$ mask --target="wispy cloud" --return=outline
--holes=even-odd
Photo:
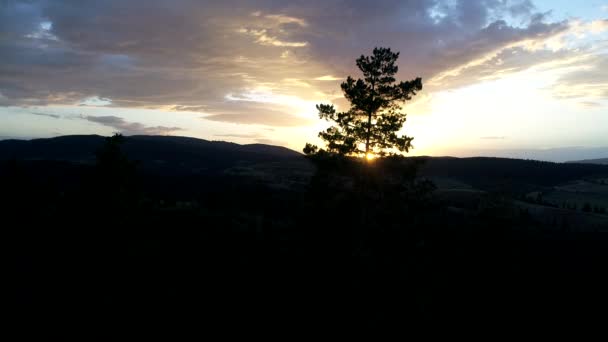
[[[48,117],[56,119],[60,119],[61,117],[61,115],[55,114],[46,113],[38,112],[31,112],[28,114],[39,116]]]
[[[582,101],[578,103],[578,104],[584,108],[598,108],[602,107],[602,104],[597,102],[589,101]]]
[[[81,106],[107,106],[112,104],[112,103],[111,99],[97,96],[92,96],[84,99],[78,104]]]
[[[156,126],[152,127],[138,122],[130,122],[126,121],[122,118],[114,116],[86,116],[85,119],[89,121],[113,128],[126,135],[168,135],[184,129],[177,127]]]
[[[281,145],[285,146],[286,144],[285,142],[271,139],[259,138],[260,139],[256,139],[255,141],[260,144],[271,145],[279,146]]]
[[[261,45],[280,47],[304,47],[308,45],[308,42],[286,41],[280,39],[275,36],[270,35],[266,29],[252,29],[240,28],[237,32],[251,36],[255,38],[255,42]]]
[[[198,112],[202,112],[209,108],[205,105],[173,105],[175,106],[170,106],[169,109],[175,111],[181,111]]]
[[[277,24],[282,25],[287,24],[291,24],[291,23],[299,25],[303,27],[307,27],[308,25],[307,21],[303,19],[289,16],[280,14],[269,14],[265,16],[265,17],[276,22]]]
[[[314,80],[321,81],[334,81],[339,80],[342,78],[335,77],[331,75],[324,75],[326,76],[321,76],[314,79]]]
[[[475,157],[479,156],[511,158],[518,158],[549,161],[556,162],[564,162],[576,160],[593,159],[606,158],[608,155],[608,147],[561,147],[563,148],[540,149],[463,149],[450,151],[448,154],[463,157]]]
[[[260,137],[260,135],[256,133],[244,134],[240,134],[235,133],[231,134],[218,134],[214,135],[215,137],[230,138],[251,138],[251,139]]]
[[[230,113],[214,114],[202,117],[202,118],[206,120],[226,122],[232,122],[244,124],[262,124],[280,127],[292,127],[308,125],[312,122],[307,119],[294,116],[279,112],[274,112],[266,111],[263,116],[257,115],[254,113]]]

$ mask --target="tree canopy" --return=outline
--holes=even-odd
[[[401,111],[401,107],[404,102],[412,99],[418,91],[422,90],[422,82],[421,78],[396,83],[395,75],[398,71],[397,60],[400,52],[392,52],[390,48],[374,48],[372,56],[361,55],[356,61],[357,66],[361,71],[364,77],[356,80],[349,76],[341,85],[344,96],[350,103],[350,108],[343,112],[338,112],[333,104],[320,104],[316,106],[320,118],[335,123],[331,127],[319,133],[319,137],[326,142],[328,152],[343,155],[365,156],[369,158],[373,156],[383,156],[391,151],[408,152],[412,147],[412,137],[398,135],[406,120],[406,114]],[[313,154],[319,151],[318,147],[307,143],[303,151],[307,154]]]

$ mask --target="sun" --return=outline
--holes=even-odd
[[[367,153],[365,156],[365,158],[368,160],[366,161],[371,161],[375,159],[375,155],[371,153]]]

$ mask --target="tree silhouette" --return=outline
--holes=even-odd
[[[125,142],[125,138],[121,133],[116,133],[112,136],[106,137],[103,146],[96,152],[97,168],[108,180],[117,185],[122,185],[131,175],[134,165],[121,150],[121,145]]]
[[[133,205],[137,197],[137,178],[136,173],[137,163],[130,160],[123,152],[121,148],[126,139],[121,133],[116,133],[112,136],[106,137],[103,146],[96,153],[95,184],[97,199],[105,205],[123,207],[128,207]]]
[[[399,52],[392,52],[390,48],[374,48],[372,56],[362,56],[356,60],[357,66],[363,74],[364,78],[355,80],[350,76],[340,85],[345,97],[350,103],[349,111],[337,112],[334,105],[322,104],[317,105],[320,118],[336,124],[319,133],[319,137],[327,143],[327,152],[343,155],[370,156],[376,155],[385,156],[391,149],[407,153],[412,147],[412,137],[396,135],[406,121],[406,114],[401,112],[401,104],[411,99],[422,87],[421,77],[414,80],[396,83],[395,76],[398,71],[398,67],[395,63],[399,56]],[[319,151],[317,146],[307,143],[303,153],[314,154]]]

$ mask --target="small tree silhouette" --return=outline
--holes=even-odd
[[[106,137],[103,146],[96,152],[97,166],[98,170],[103,173],[106,178],[116,184],[121,185],[130,178],[134,166],[132,162],[128,160],[125,154],[122,152],[121,147],[125,140],[125,138],[121,133],[116,133],[112,136]]]
[[[585,202],[583,207],[582,210],[584,212],[592,212],[592,207],[590,203],[586,202]]]
[[[395,149],[401,152],[408,152],[412,147],[412,137],[396,135],[406,121],[406,114],[400,112],[402,103],[411,99],[422,87],[421,77],[396,84],[395,76],[399,67],[395,64],[400,52],[392,52],[390,48],[374,48],[372,56],[362,56],[356,60],[356,64],[363,74],[364,78],[356,80],[349,76],[341,85],[345,98],[350,102],[350,110],[338,113],[333,105],[323,104],[317,105],[320,118],[337,124],[319,133],[319,137],[327,143],[327,152],[345,155],[365,156],[369,157],[376,155],[383,156],[387,154],[387,150]],[[316,154],[319,150],[317,146],[307,143],[304,149],[304,154]]]
[[[125,141],[125,137],[121,133],[116,133],[110,137],[106,137],[103,145],[96,153],[96,157],[97,161],[95,170],[96,172],[95,186],[97,189],[96,193],[100,196],[99,200],[103,201],[106,205],[126,207],[133,204],[136,199],[136,170],[137,164],[129,160],[122,150],[121,147]]]

